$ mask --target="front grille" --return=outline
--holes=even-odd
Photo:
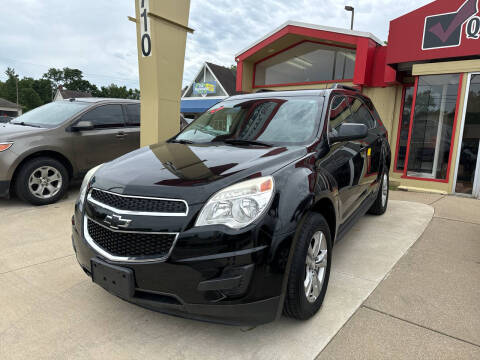
[[[94,243],[110,255],[117,257],[142,258],[162,258],[167,257],[176,239],[176,234],[163,234],[149,233],[112,231],[105,227],[98,224],[90,219],[86,219],[88,234]]]
[[[123,196],[95,189],[91,190],[91,198],[103,204],[116,209],[135,212],[149,212],[154,213],[177,214],[187,214],[187,206],[184,201],[178,200],[145,198],[130,196]]]

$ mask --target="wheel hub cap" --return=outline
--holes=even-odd
[[[382,206],[385,207],[387,201],[388,193],[388,178],[387,174],[384,174],[382,184]]]
[[[56,195],[60,190],[62,186],[62,176],[60,172],[55,168],[50,166],[42,166],[33,171],[30,176],[28,182],[29,189],[31,193],[36,197],[42,199],[47,199],[52,197]]]
[[[326,238],[323,232],[317,231],[312,238],[307,253],[305,264],[305,274],[304,287],[307,300],[311,303],[315,302],[320,294],[325,278],[327,263],[328,265],[327,246]]]

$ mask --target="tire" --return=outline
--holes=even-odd
[[[315,315],[321,307],[327,290],[330,272],[332,241],[329,227],[327,222],[322,215],[315,213],[309,213],[305,219],[297,236],[295,247],[290,270],[284,307],[284,314],[290,317],[302,320],[308,319]],[[319,286],[311,286],[309,294],[313,296],[307,296],[307,274],[312,275],[312,264],[323,264],[315,274],[317,279],[323,278]],[[311,253],[315,235],[318,239],[318,234],[323,234],[323,239],[320,246],[321,248],[317,259],[322,259],[322,261],[318,261],[307,263],[312,260],[306,257]],[[314,277],[310,276],[313,282]],[[319,294],[315,297],[315,293]]]
[[[55,203],[64,196],[68,188],[69,182],[69,178],[67,170],[63,164],[56,159],[45,157],[40,157],[29,160],[23,165],[16,176],[15,183],[15,190],[17,195],[21,199],[34,205],[45,205]]]
[[[382,180],[378,192],[376,200],[368,211],[369,214],[376,215],[383,215],[386,211],[388,206],[389,194],[389,176],[388,172],[384,171],[382,175]]]

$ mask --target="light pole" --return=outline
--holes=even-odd
[[[353,6],[345,6],[345,10],[351,12],[352,12],[351,19],[351,30],[353,30],[354,18],[355,10]]]

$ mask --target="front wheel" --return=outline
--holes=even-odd
[[[386,211],[388,206],[389,192],[389,176],[388,172],[384,172],[376,200],[368,212],[374,215],[383,215]]]
[[[67,171],[64,165],[55,159],[43,157],[39,157],[30,160],[23,165],[16,178],[15,186],[17,195],[23,200],[35,205],[46,205],[56,202],[63,197],[68,187],[69,180]]]
[[[306,218],[298,235],[295,246],[288,282],[285,300],[284,313],[288,316],[299,319],[304,320],[308,319],[315,315],[322,305],[327,289],[329,279],[331,262],[331,239],[330,230],[327,222],[322,215],[315,213],[310,213]]]

